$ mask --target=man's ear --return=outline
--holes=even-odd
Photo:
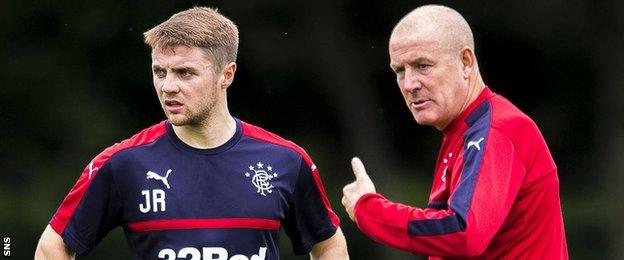
[[[220,74],[219,83],[222,89],[227,89],[232,83],[233,82],[237,66],[236,62],[231,62],[225,66]]]
[[[460,51],[459,56],[460,54],[461,67],[464,79],[468,79],[473,71],[476,70],[476,58],[474,52],[470,47],[466,46],[464,46]]]

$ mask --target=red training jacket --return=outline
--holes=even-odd
[[[559,183],[555,164],[539,129],[531,119],[503,97],[492,92],[486,87],[477,99],[444,130],[443,142],[438,158],[428,205],[423,209],[392,202],[378,194],[366,194],[359,199],[355,207],[356,222],[361,231],[376,241],[420,255],[429,255],[431,259],[459,258],[496,259],[567,259],[568,255],[559,195]]]

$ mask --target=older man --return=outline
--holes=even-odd
[[[131,137],[106,149],[90,162],[45,229],[36,252],[35,259],[69,259],[76,253],[86,255],[110,230],[122,226],[135,259],[192,259],[247,260],[279,259],[279,230],[283,227],[290,239],[296,254],[310,254],[312,259],[348,259],[345,239],[339,227],[339,220],[332,210],[324,191],[318,170],[304,150],[293,143],[258,127],[230,116],[227,104],[227,89],[232,84],[237,66],[238,31],[234,23],[212,8],[197,7],[179,13],[144,34],[146,43],[151,47],[153,83],[167,120],[150,127]]]
[[[427,208],[419,208],[392,202],[376,192],[375,187],[358,158],[351,160],[356,181],[344,187],[343,205],[361,231],[376,241],[416,254],[429,255],[432,259],[445,258],[510,259],[567,259],[567,249],[560,203],[557,170],[546,144],[535,123],[505,98],[492,92],[484,83],[480,75],[475,54],[473,37],[470,27],[461,15],[448,7],[431,5],[415,9],[403,18],[394,28],[389,41],[390,64],[407,105],[417,123],[435,127],[444,134],[437,162]]]

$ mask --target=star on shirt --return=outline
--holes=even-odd
[[[263,168],[263,164],[260,162],[257,163],[258,168]]]
[[[248,170],[254,170],[254,167],[250,165],[248,168],[250,169]]]
[[[267,168],[268,171],[272,171],[272,167],[269,165]]]

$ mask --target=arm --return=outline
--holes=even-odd
[[[374,190],[362,195],[364,191],[356,192],[356,197],[349,193],[354,190],[362,190],[349,185],[362,186],[362,179],[370,181],[362,167],[365,178],[356,178],[356,182],[346,186],[343,203],[361,231],[376,241],[416,254],[455,257],[478,256],[486,250],[489,244],[502,225],[515,200],[524,177],[525,169],[510,140],[502,134],[492,130],[487,141],[487,149],[471,149],[465,152],[463,166],[457,168],[456,174],[460,174],[456,186],[444,207],[430,208],[419,208],[392,202],[378,194],[374,194]]]
[[[75,259],[75,252],[68,247],[64,242],[62,238],[52,229],[50,225],[47,225],[40,239],[36,250],[34,259],[37,260],[57,259],[64,260]]]
[[[318,243],[314,245],[310,253],[310,260],[347,260],[349,259],[346,242],[345,238],[340,228],[338,228],[333,236],[324,241]]]

